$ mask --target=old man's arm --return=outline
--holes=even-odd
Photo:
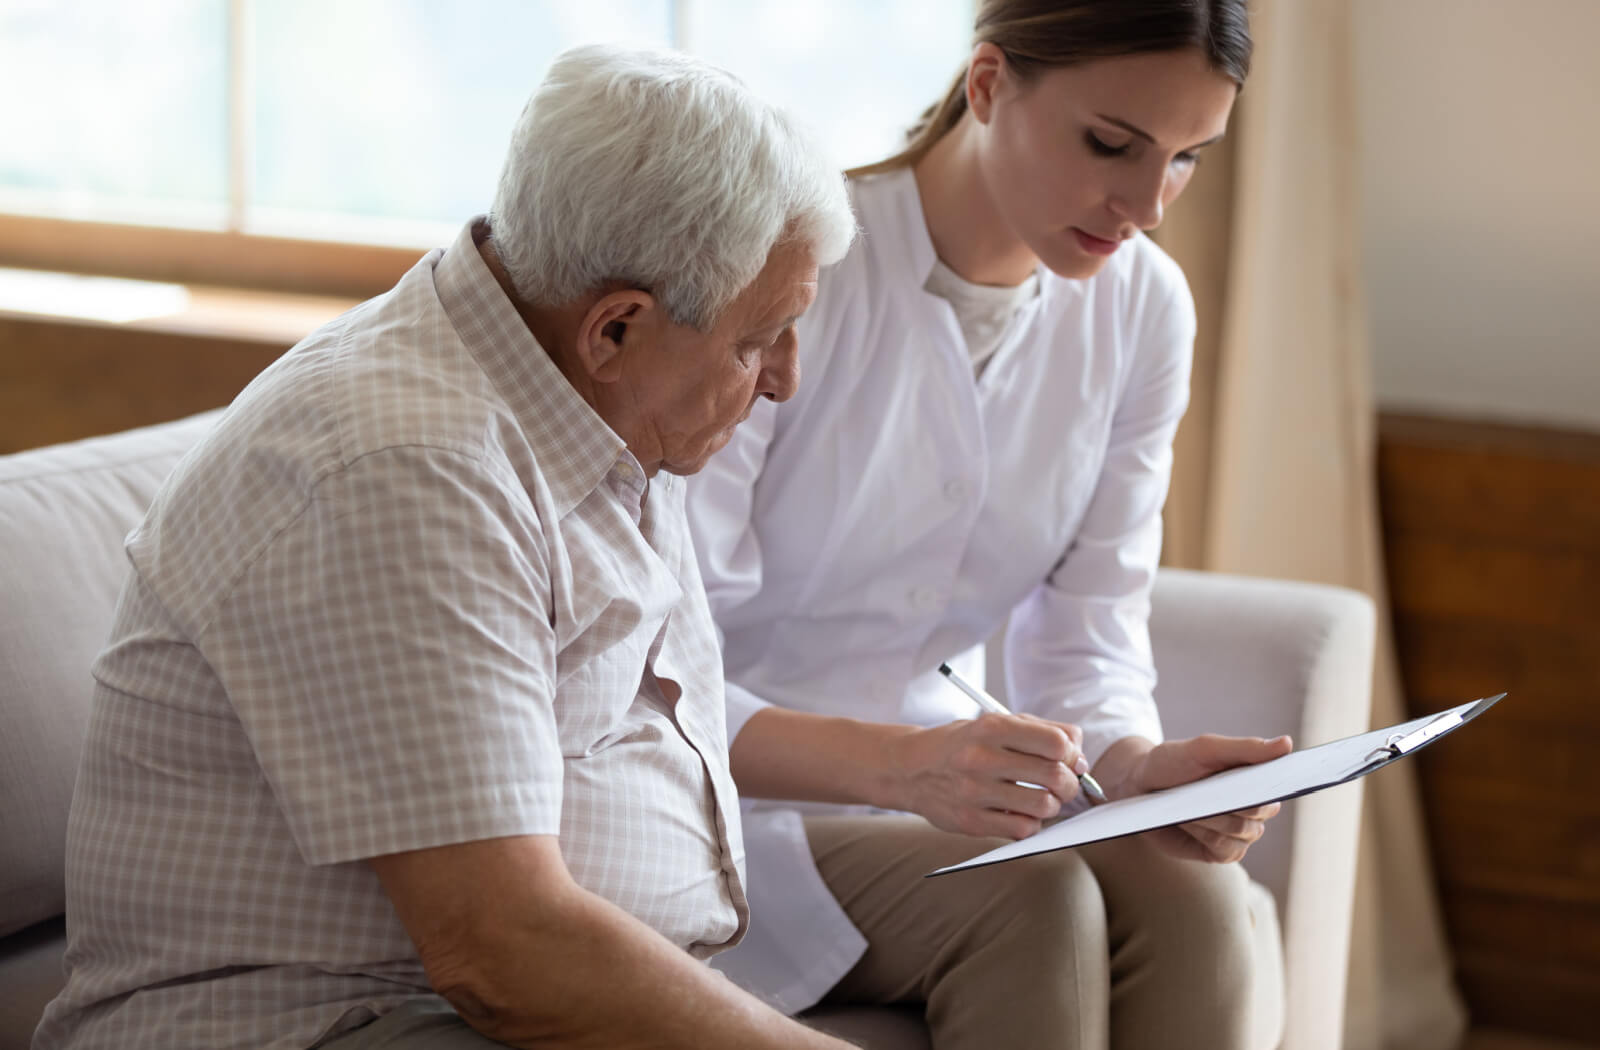
[[[499,838],[390,855],[369,860],[418,950],[431,983],[475,1030],[514,1047],[628,1048],[655,1047],[834,1050],[848,1045],[809,1029],[767,1007],[621,909],[579,886],[568,872],[555,836],[536,835]]]

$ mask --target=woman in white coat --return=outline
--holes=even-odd
[[[802,384],[792,401],[755,404],[750,422],[690,485],[690,517],[713,610],[724,635],[732,767],[742,794],[754,921],[746,942],[718,962],[735,980],[794,1012],[820,1002],[924,1002],[937,1048],[1244,1046],[1252,963],[1241,858],[1277,806],[930,881],[922,874],[1031,832],[1081,800],[1076,773],[1089,769],[1112,797],[1137,794],[1286,753],[1290,741],[1210,737],[1164,742],[1155,705],[1147,623],[1175,430],[1187,402],[1194,313],[1182,273],[1145,235],[1187,183],[1201,151],[1222,136],[1251,48],[1244,0],[991,0],[981,3],[971,61],[901,155],[850,175],[862,235],[844,261],[822,273],[816,304],[799,329]],[[934,670],[944,660],[981,677],[981,645],[1009,619],[1005,659],[1013,715],[982,714]]]

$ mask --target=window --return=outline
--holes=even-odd
[[[968,50],[974,0],[179,0],[8,0],[0,9],[0,91],[15,104],[0,107],[0,214],[0,241],[11,242],[0,262],[29,265],[27,243],[50,264],[75,223],[118,224],[114,234],[94,238],[106,257],[68,266],[118,272],[152,259],[160,277],[183,276],[181,259],[160,263],[162,240],[179,255],[203,244],[206,270],[229,272],[242,254],[286,260],[295,274],[284,286],[325,284],[324,262],[341,267],[335,245],[400,245],[409,250],[444,243],[466,217],[488,208],[510,126],[552,57],[567,46],[596,41],[675,46],[704,55],[818,127],[842,167],[878,159],[895,149],[907,125],[943,91]],[[273,283],[271,276],[249,271],[244,283]]]
[[[222,1],[142,0],[137,4],[92,3],[81,0],[12,0],[0,9],[0,95],[9,101],[0,108],[0,207],[12,211],[196,225],[221,223],[227,199],[227,10]]]

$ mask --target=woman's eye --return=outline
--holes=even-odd
[[[1174,163],[1182,165],[1187,167],[1197,165],[1200,161],[1200,156],[1193,152],[1184,152],[1177,154],[1174,158]]]
[[[1086,133],[1086,141],[1091,151],[1100,156],[1111,157],[1119,156],[1125,153],[1128,148],[1126,144],[1114,146],[1099,138],[1093,131]]]

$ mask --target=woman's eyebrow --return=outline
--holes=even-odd
[[[1119,118],[1104,114],[1096,113],[1096,118],[1123,129],[1153,144],[1157,143],[1153,136],[1137,126]],[[1187,148],[1191,150],[1196,150],[1215,143],[1224,136],[1219,134],[1211,138]]]

